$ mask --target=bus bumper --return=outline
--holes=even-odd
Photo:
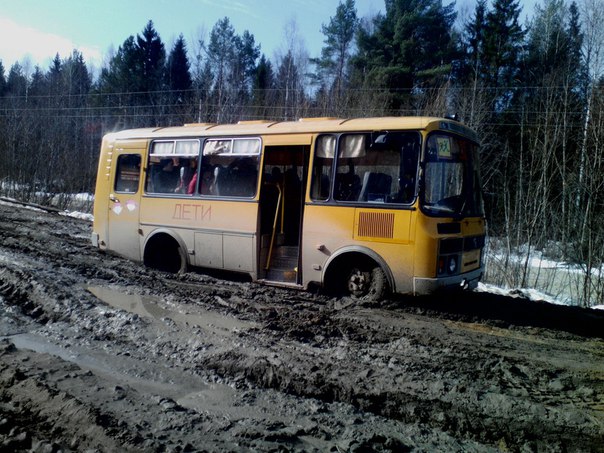
[[[448,277],[432,278],[425,278],[415,277],[413,283],[413,291],[415,295],[424,295],[431,294],[437,291],[444,290],[448,290],[475,289],[483,274],[484,269],[481,267],[478,269],[458,275]]]

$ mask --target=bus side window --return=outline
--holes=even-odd
[[[312,178],[310,195],[312,200],[319,201],[325,201],[330,197],[331,178],[332,168],[334,159],[336,139],[335,135],[322,135],[317,138],[315,146],[315,154],[312,172]]]
[[[116,192],[129,193],[135,193],[138,191],[140,176],[141,156],[137,154],[135,155],[121,155],[118,157],[114,189]]]
[[[204,146],[201,167],[202,178],[200,190],[201,195],[211,195],[227,197],[237,197],[252,198],[256,194],[258,175],[259,156],[261,144],[260,140],[256,138],[233,139],[223,138],[207,140]]]

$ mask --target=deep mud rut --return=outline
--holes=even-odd
[[[90,223],[0,202],[0,451],[321,451],[480,451],[604,451],[604,313],[477,293],[443,295],[427,298],[394,298],[376,306],[362,306],[353,301],[267,287],[195,273],[176,276],[156,272],[113,255],[96,250],[89,244]]]

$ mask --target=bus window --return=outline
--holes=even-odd
[[[120,155],[118,159],[117,166],[114,190],[121,193],[136,193],[138,190],[140,176],[141,156],[137,154],[135,155]]]
[[[157,141],[152,143],[149,155],[146,185],[146,192],[153,194],[192,194],[195,190],[199,151],[200,145],[199,140],[172,140],[168,141]]]
[[[410,203],[415,199],[419,149],[419,133],[385,132],[371,134],[345,134],[341,136],[338,145],[338,156],[334,189],[334,197],[336,201],[371,203]]]
[[[242,139],[208,139],[204,145],[201,169],[202,178],[200,192],[205,195],[233,197],[255,197],[257,184],[259,157],[261,142],[256,138],[246,138]]]
[[[312,172],[311,195],[311,199],[318,201],[325,201],[330,197],[331,175],[335,152],[336,136],[332,135],[322,135],[317,138],[315,149],[315,154]]]
[[[462,215],[483,216],[483,211],[478,171],[478,146],[470,140],[442,133],[432,133],[427,140],[424,189],[422,206],[428,214],[438,216]]]

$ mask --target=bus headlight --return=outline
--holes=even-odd
[[[447,270],[449,274],[455,274],[457,270],[457,257],[455,256],[451,256],[449,257],[448,258],[448,265]]]
[[[441,255],[438,260],[437,269],[437,276],[448,275],[453,275],[458,273],[459,269],[459,255]]]

